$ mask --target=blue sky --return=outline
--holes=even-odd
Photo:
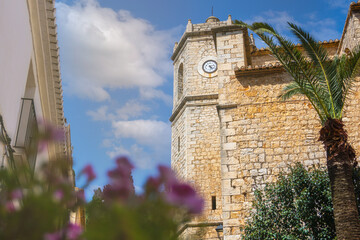
[[[58,37],[60,48],[61,71],[63,83],[65,116],[71,126],[72,142],[74,149],[74,168],[77,173],[88,163],[93,165],[98,177],[87,191],[87,198],[91,196],[92,190],[107,183],[106,171],[114,165],[113,159],[120,155],[128,155],[137,168],[133,173],[136,189],[141,191],[141,187],[148,174],[156,174],[156,165],[161,164],[170,165],[170,148],[171,126],[169,120],[172,108],[172,63],[170,59],[174,42],[180,39],[189,18],[194,23],[202,23],[210,16],[212,5],[214,9],[214,15],[221,20],[226,20],[230,13],[233,19],[249,22],[258,21],[266,21],[286,35],[286,21],[296,22],[320,40],[326,40],[340,38],[350,1],[346,0],[308,0],[298,1],[290,0],[256,1],[212,0],[184,0],[180,1],[168,0],[58,0],[56,4],[57,12]],[[257,41],[258,47],[263,47],[262,43]]]

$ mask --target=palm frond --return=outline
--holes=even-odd
[[[300,94],[306,96],[318,114],[322,123],[331,118],[341,119],[346,101],[353,88],[356,78],[360,73],[360,45],[353,50],[348,56],[335,56],[333,59],[329,58],[327,51],[308,33],[301,28],[292,23],[288,23],[291,31],[301,43],[304,51],[295,46],[292,42],[282,36],[270,25],[266,23],[257,22],[250,25],[236,20],[235,24],[248,28],[258,35],[268,46],[273,55],[283,66],[293,79],[293,82],[286,86],[279,97],[285,100]]]
[[[303,95],[303,93],[302,88],[295,82],[293,82],[285,86],[283,90],[279,96],[279,98],[284,99],[282,100],[287,100],[296,95]]]
[[[254,22],[254,23],[250,25],[242,21],[236,20],[234,22],[235,24],[240,26],[245,27],[253,31],[257,34],[262,34],[266,32],[267,33],[272,34],[276,33],[276,30],[270,25],[266,23],[260,22]]]
[[[322,121],[330,116],[329,114],[328,107],[322,99],[326,99],[327,92],[317,83],[316,79],[317,73],[314,69],[310,67],[308,62],[294,44],[281,36],[269,24],[263,23],[254,23],[251,25],[238,21],[236,23],[253,31],[267,44],[274,57],[278,59],[285,69],[293,78],[302,92],[309,100],[314,107]],[[275,42],[275,38],[279,44],[278,46]]]
[[[324,84],[326,86],[329,96],[329,100],[331,116],[333,119],[337,115],[340,110],[338,106],[335,105],[336,100],[334,99],[334,95],[342,88],[338,83],[336,76],[336,70],[333,66],[329,61],[328,55],[326,51],[317,41],[301,28],[292,23],[288,23],[290,29],[293,33],[299,40],[308,56],[310,57],[314,64],[319,70],[323,74],[319,74],[318,80],[320,84]]]

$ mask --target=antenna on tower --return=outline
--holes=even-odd
[[[211,16],[215,16],[213,14],[213,7],[212,5]]]

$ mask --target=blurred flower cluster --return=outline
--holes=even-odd
[[[177,231],[182,224],[189,220],[192,214],[200,214],[205,203],[190,185],[179,180],[171,169],[165,166],[158,166],[158,176],[148,178],[143,187],[143,193],[135,193],[131,172],[135,168],[126,157],[118,157],[115,168],[108,171],[109,183],[97,191],[91,202],[85,202],[84,191],[76,191],[72,181],[68,175],[70,165],[63,159],[58,159],[54,161],[50,161],[34,174],[25,165],[18,165],[14,168],[5,168],[0,170],[0,239],[35,240],[83,240],[116,239],[133,240],[162,239],[166,240],[177,239]],[[61,139],[61,134],[49,125],[45,125],[45,134],[39,134],[38,145],[40,151],[44,150],[49,142]],[[88,165],[78,174],[80,178],[85,178],[85,183],[81,189],[86,189],[96,177],[92,165]],[[69,222],[71,212],[75,212],[80,208],[84,208],[86,213],[85,226],[80,226]]]
[[[135,194],[131,172],[134,167],[127,158],[123,157],[116,158],[116,167],[108,172],[109,184],[106,185],[95,194],[92,201],[87,206],[87,219],[86,230],[84,235],[87,240],[95,239],[167,239],[165,240],[177,239],[177,231],[180,225],[188,221],[191,214],[197,214],[201,213],[204,203],[203,201],[191,186],[178,180],[173,172],[170,168],[163,166],[158,166],[158,176],[148,178],[143,188],[143,192],[139,194]],[[87,167],[83,172],[89,180],[94,172]],[[105,238],[100,235],[106,233]]]

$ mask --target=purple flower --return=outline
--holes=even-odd
[[[66,236],[65,240],[79,240],[83,232],[83,230],[80,225],[72,224],[71,223],[67,225],[66,229],[62,229],[62,230],[52,233],[48,233],[44,235],[44,240],[62,240]]]
[[[44,240],[61,240],[62,238],[62,233],[60,232],[57,232],[53,233],[48,233],[44,235]]]
[[[80,190],[77,190],[75,194],[76,194],[76,197],[78,201],[85,202],[85,197],[84,190],[82,189],[78,189]]]
[[[158,191],[162,183],[160,178],[150,177],[149,177],[146,182],[145,185],[145,189],[147,193],[151,192]]]
[[[95,174],[92,166],[90,165],[86,165],[80,173],[81,174],[79,175],[84,174],[87,176],[87,183],[88,183],[95,179],[96,178],[96,174]]]
[[[117,165],[115,169],[108,171],[108,176],[113,179],[121,179],[125,177],[131,176],[131,172],[134,167],[126,157],[120,157],[116,159],[116,165]]]
[[[123,169],[128,169],[130,172],[134,167],[132,163],[131,165],[131,163],[127,157],[121,156],[122,157],[118,157],[116,160],[116,164],[120,167],[125,168]]]
[[[46,139],[54,141],[63,141],[65,138],[65,134],[64,130],[44,120],[41,120],[41,118],[38,122],[40,130],[41,130],[46,138]]]
[[[104,198],[109,200],[113,199],[124,200],[128,199],[129,196],[134,193],[133,181],[132,179],[131,172],[134,167],[126,157],[120,157],[116,159],[116,167],[112,170],[108,171],[108,175],[110,178],[110,184],[104,186],[103,192]]]
[[[15,212],[16,210],[15,206],[12,201],[9,201],[5,203],[5,207],[8,212]]]
[[[48,145],[48,142],[46,141],[40,140],[38,143],[38,152],[42,152],[46,150],[44,149],[47,149]]]
[[[204,206],[204,202],[202,198],[198,195],[192,187],[188,184],[176,182],[177,183],[172,183],[169,187],[168,191],[166,193],[166,197],[168,201],[172,204],[181,206],[186,208],[189,212],[194,214],[198,214],[202,212]]]
[[[41,152],[46,149],[49,142],[56,141],[64,141],[65,139],[65,135],[64,130],[53,125],[43,120],[39,120],[38,123],[39,127],[40,139],[38,145],[38,150]]]
[[[21,199],[23,196],[22,190],[20,189],[16,189],[12,191],[11,194],[11,198],[12,200],[17,199]]]
[[[133,192],[133,187],[131,183],[131,181],[123,181],[119,182],[114,182],[105,186],[104,185],[103,194],[104,198],[108,200],[114,199],[121,200],[125,200],[129,198],[129,197]]]
[[[61,201],[63,199],[64,195],[63,191],[59,189],[55,191],[53,195],[54,199],[57,201]]]
[[[70,223],[67,227],[66,232],[66,236],[68,240],[75,240],[79,239],[79,238],[81,235],[83,231],[83,230],[80,225],[72,224]]]
[[[159,164],[158,169],[160,173],[160,178],[164,183],[166,186],[176,182],[178,181],[174,172],[171,168],[170,168],[166,166],[160,165]]]

